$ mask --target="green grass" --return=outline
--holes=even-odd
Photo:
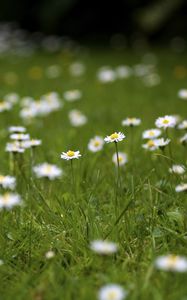
[[[121,64],[133,65],[140,62],[141,56],[127,51],[123,53],[104,49],[93,49],[76,54],[64,52],[60,54],[50,55],[38,53],[28,58],[9,56],[0,59],[0,68],[1,97],[10,92],[15,91],[21,96],[32,96],[36,98],[50,91],[56,91],[61,94],[67,90],[77,88],[84,92],[81,101],[74,103],[65,103],[63,109],[42,118],[38,118],[26,126],[32,137],[42,139],[42,146],[35,150],[35,163],[48,162],[62,167],[64,174],[61,179],[51,182],[41,179],[30,179],[30,155],[29,150],[25,152],[22,168],[17,170],[18,190],[24,200],[24,206],[10,211],[0,211],[0,259],[4,260],[4,265],[0,266],[0,300],[17,299],[22,300],[75,299],[86,300],[96,299],[98,289],[105,284],[113,282],[123,285],[129,292],[128,299],[155,299],[187,300],[186,274],[168,273],[154,269],[153,264],[155,258],[160,255],[170,253],[187,255],[186,208],[186,194],[175,194],[175,186],[182,181],[179,176],[171,176],[168,172],[169,159],[146,152],[142,148],[141,134],[143,130],[154,127],[155,118],[168,114],[178,114],[186,118],[186,102],[177,98],[178,89],[186,87],[186,76],[179,78],[174,77],[175,66],[186,66],[187,58],[186,54],[176,55],[167,50],[154,49],[158,57],[158,71],[161,77],[161,84],[154,87],[145,87],[139,78],[133,77],[103,85],[96,80],[96,70],[103,65],[117,66]],[[116,171],[111,159],[115,149],[113,144],[105,145],[104,150],[96,154],[88,152],[87,145],[90,138],[97,134],[104,137],[114,131],[123,131],[126,135],[126,139],[119,143],[119,149],[128,153],[129,161],[125,168],[121,168],[122,189],[118,198],[118,208],[115,207],[115,185]],[[0,114],[0,131],[1,145],[0,149],[2,174],[10,174],[8,154],[4,150],[8,137],[7,127],[11,125],[24,125],[19,117],[19,105],[16,105],[11,112]],[[89,243],[94,239],[103,239],[107,237],[119,245],[119,251],[115,256],[103,257],[94,254],[89,248]],[[59,64],[62,68],[62,75],[56,79],[48,79],[43,75],[40,80],[34,80],[28,77],[28,70],[34,66],[40,66],[43,70],[52,64]],[[74,163],[76,186],[76,197],[72,187],[70,163],[60,159],[60,153],[69,149],[81,150],[82,158]],[[184,133],[171,129],[174,162],[186,164],[186,149],[176,141]],[[87,115],[88,123],[79,129],[70,126],[67,114],[71,108],[77,108]],[[130,129],[121,127],[121,120],[129,115],[142,118],[142,125],[134,130],[133,155],[130,150],[131,134]],[[68,72],[68,65],[76,59],[86,63],[87,73],[79,78],[72,78]],[[19,78],[14,85],[6,83],[3,76],[7,72],[15,72]],[[53,259],[47,261],[44,254],[51,249],[57,253]],[[29,259],[30,243],[31,232],[31,259]]]

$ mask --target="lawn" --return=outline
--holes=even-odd
[[[174,188],[182,182],[186,182],[186,175],[170,174],[168,169],[173,164],[187,165],[186,148],[178,142],[185,131],[172,128],[167,131],[172,143],[163,150],[147,151],[142,148],[142,131],[155,127],[155,121],[158,117],[166,115],[178,115],[185,120],[187,102],[178,98],[178,90],[186,88],[187,72],[187,57],[186,53],[176,54],[169,49],[151,49],[157,61],[154,73],[159,75],[160,83],[150,86],[145,85],[146,77],[132,75],[128,78],[124,78],[105,83],[100,82],[96,76],[98,69],[105,65],[114,68],[120,65],[134,66],[142,63],[143,54],[128,50],[118,51],[113,49],[81,48],[75,51],[65,50],[56,54],[37,52],[30,56],[3,55],[0,59],[0,70],[1,98],[14,91],[20,98],[10,111],[0,112],[1,164],[0,170],[3,175],[15,175],[17,180],[15,192],[21,196],[22,204],[9,210],[1,209],[0,214],[0,258],[2,262],[0,269],[1,278],[0,293],[2,300],[16,299],[21,300],[76,299],[85,300],[98,299],[98,291],[102,286],[112,283],[118,284],[128,291],[127,299],[162,300],[160,299],[183,300],[187,299],[187,273],[158,270],[154,263],[157,257],[168,254],[187,255],[186,208],[187,200],[186,193],[177,193]],[[20,118],[21,99],[28,96],[38,99],[43,95],[53,91],[59,94],[63,107],[47,115],[24,120]],[[27,148],[23,154],[16,153],[12,156],[4,150],[9,139],[8,127],[13,125],[25,126],[31,137],[42,140],[42,145],[32,151]],[[119,151],[124,151],[128,157],[128,163],[118,169],[112,161],[112,156],[115,152],[115,143],[106,143],[101,151],[94,153],[88,150],[87,146],[90,139],[97,135],[105,137],[116,131],[124,132],[126,138],[117,144]],[[55,164],[64,171],[59,179],[36,178],[31,167],[44,162]],[[101,255],[90,249],[90,243],[96,239],[112,241],[118,245],[118,251],[111,255]],[[73,109],[79,109],[87,118],[87,124],[76,128],[70,124],[68,113]],[[62,98],[64,91],[79,89],[82,93],[81,101],[69,102]],[[76,61],[82,62],[87,69],[81,76],[72,76],[69,72],[69,66]],[[70,162],[60,158],[61,153],[70,150],[80,150],[81,158]],[[120,122],[127,117],[136,117],[143,120],[139,127],[123,127]],[[47,78],[45,69],[52,65],[59,65],[61,73],[56,78]],[[47,259],[46,253],[51,250],[54,255]],[[1,187],[1,195],[5,192]]]

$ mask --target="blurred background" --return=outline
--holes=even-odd
[[[120,44],[130,43],[132,39],[143,38],[152,42],[166,42],[173,37],[178,37],[185,38],[187,34],[187,1],[183,0],[125,0],[107,1],[95,0],[93,1],[83,0],[7,0],[1,0],[0,23],[10,23],[30,32],[40,32],[46,35],[66,35],[78,40],[83,39],[92,42],[99,41],[103,43],[109,38],[114,35],[114,42],[120,42]]]

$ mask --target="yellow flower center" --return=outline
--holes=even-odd
[[[45,169],[46,171],[46,172],[50,173],[52,169],[52,166],[48,165],[47,165]]]
[[[169,259],[168,257],[168,263],[167,261],[168,267],[174,267],[176,264],[178,260],[178,256],[176,255],[170,255]]]
[[[4,176],[2,175],[0,175],[0,183],[2,183],[4,179]]]
[[[110,138],[113,140],[119,137],[119,134],[115,132],[115,133],[112,134],[111,133]]]
[[[75,154],[75,152],[70,150],[67,152],[67,154],[69,157],[73,157]]]
[[[94,144],[95,148],[96,147],[100,145],[100,142],[99,141],[95,141]]]
[[[163,124],[168,124],[169,122],[169,120],[165,119],[163,120]]]
[[[149,140],[147,144],[150,148],[151,147],[155,146],[155,143],[151,140],[150,141]]]
[[[10,197],[8,193],[4,194],[2,201],[5,205],[6,204],[9,202]]]
[[[152,131],[150,131],[149,134],[150,137],[153,137],[154,136],[154,132]]]
[[[121,156],[117,157],[119,158],[119,162],[122,162],[123,161],[123,157]]]
[[[110,300],[115,300],[116,298],[116,294],[117,296],[116,291],[111,291],[110,293],[109,291],[108,298]]]

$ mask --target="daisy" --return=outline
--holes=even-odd
[[[142,138],[145,139],[154,139],[160,136],[161,134],[161,130],[157,129],[148,129],[150,130],[145,130],[142,134]]]
[[[87,123],[87,118],[81,111],[77,110],[71,110],[69,113],[69,119],[72,126],[77,127],[81,126]]]
[[[62,174],[62,170],[57,167],[56,165],[45,163],[44,163],[33,167],[33,170],[37,177],[40,178],[45,177],[51,180],[53,180],[60,177]]]
[[[17,140],[18,141],[29,140],[30,139],[30,135],[29,134],[19,133],[14,133],[10,135],[10,139]]]
[[[82,92],[79,90],[72,90],[70,91],[66,91],[63,95],[65,100],[69,102],[73,102],[79,100],[82,96]]]
[[[98,296],[98,300],[121,300],[125,299],[127,295],[127,291],[122,287],[120,285],[114,284],[108,284],[104,286],[99,290]]]
[[[162,128],[166,129],[170,127],[172,128],[176,126],[176,118],[173,116],[169,116],[167,115],[163,117],[159,117],[156,121],[155,123],[156,127],[161,128]]]
[[[81,157],[80,151],[74,151],[70,150],[66,152],[62,152],[61,157],[62,159],[66,160],[79,159],[79,157]]]
[[[50,250],[46,252],[45,255],[46,259],[51,259],[55,256],[55,252],[51,250]]]
[[[116,70],[116,74],[119,79],[129,78],[132,74],[132,70],[129,66],[121,65],[117,67]]]
[[[104,140],[106,143],[117,142],[115,143],[122,141],[125,137],[125,135],[121,132],[115,132],[113,133],[109,136],[105,137]]]
[[[131,127],[140,125],[141,123],[141,119],[135,118],[127,118],[122,121],[122,126],[131,126]]]
[[[187,272],[187,260],[186,258],[182,256],[174,255],[168,254],[170,255],[166,255],[160,256],[155,260],[155,264],[156,268],[166,271]]]
[[[83,75],[86,71],[86,66],[81,62],[75,62],[71,64],[69,68],[69,71],[72,76],[78,77]]]
[[[19,95],[16,93],[12,93],[5,95],[4,100],[11,103],[12,104],[16,104],[17,103],[19,99]]]
[[[91,242],[90,246],[91,250],[92,250],[98,254],[105,255],[109,255],[117,252],[117,248],[118,248],[116,244],[112,242],[100,240],[95,240]]]
[[[10,209],[15,206],[21,204],[21,199],[19,195],[18,194],[8,193],[3,194],[5,195],[0,195],[0,209],[4,208],[6,209]]]
[[[179,89],[178,96],[178,97],[184,100],[187,100],[187,89],[181,89],[180,91]]]
[[[169,168],[169,172],[171,173],[175,173],[181,175],[179,174],[184,174],[185,172],[185,167],[182,165],[173,165],[171,166],[173,167]]]
[[[127,161],[127,157],[126,153],[122,152],[118,152],[119,166],[121,166],[127,163],[128,159]],[[118,166],[117,155],[115,152],[112,157],[112,160],[115,165]]]
[[[26,128],[21,126],[10,126],[8,129],[10,133],[24,133],[26,130]]]
[[[155,143],[158,148],[163,149],[164,149],[166,145],[168,145],[170,143],[170,139],[163,140],[165,139],[163,138],[158,139],[154,140]]]
[[[143,148],[147,150],[153,151],[157,149],[158,149],[158,147],[155,142],[154,140],[149,140],[147,143],[142,145]]]
[[[103,67],[100,69],[99,70],[97,74],[97,77],[100,82],[105,83],[112,82],[116,80],[116,72],[109,67]]]
[[[181,184],[176,186],[175,191],[178,192],[187,192],[187,183],[181,183]]]
[[[187,144],[187,132],[185,135],[180,138],[180,143],[185,144],[183,145]]]
[[[6,101],[2,101],[4,102],[0,102],[0,112],[8,111],[11,110],[12,106],[12,104]]]
[[[178,129],[185,129],[186,131],[187,127],[187,120],[183,120],[178,126]]]
[[[88,149],[92,152],[97,152],[103,149],[104,142],[103,138],[99,136],[95,136],[94,138],[90,139],[90,140],[88,144]]]
[[[10,189],[14,189],[16,184],[16,178],[11,176],[6,176],[0,175],[0,186],[1,186],[5,189],[9,188]]]
[[[6,146],[5,151],[7,152],[18,153],[22,153],[26,150],[22,148],[21,148],[19,143],[16,141],[12,143],[7,143]]]
[[[33,140],[30,140],[26,141],[28,140],[20,142],[20,146],[25,149],[26,148],[34,148],[42,144],[42,141],[41,140],[37,140],[31,139]]]

